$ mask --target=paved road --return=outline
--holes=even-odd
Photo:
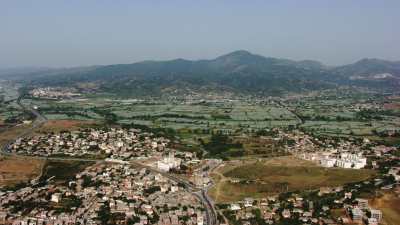
[[[15,140],[10,141],[3,146],[2,149],[1,148],[3,154],[9,155],[9,146],[16,140],[24,137],[30,134],[37,128],[44,124],[47,120],[44,116],[43,116],[37,111],[30,107],[24,106],[21,102],[22,97],[16,99],[18,105],[26,112],[33,113],[31,114],[35,115],[35,119],[31,126],[25,130],[14,139]]]
[[[300,125],[305,123],[305,121],[294,111],[290,109],[285,104],[280,101],[276,101],[277,104],[291,113],[295,116],[298,121],[299,121],[297,125]]]
[[[197,197],[202,203],[205,208],[206,216],[206,224],[211,225],[218,225],[217,214],[214,205],[212,201],[209,197],[207,193],[207,191],[211,186],[206,187],[200,189],[198,188],[190,182],[185,179],[166,172],[161,171],[152,167],[148,166],[136,161],[130,161],[131,164],[138,167],[145,168],[155,173],[158,173],[165,177],[178,183],[180,183],[184,185],[186,189]]]
[[[207,192],[211,185],[207,187],[199,189],[194,185],[190,182],[182,178],[169,173],[164,172],[136,161],[129,161],[130,164],[138,167],[145,168],[155,173],[158,173],[165,177],[176,182],[184,185],[186,189],[199,199],[202,203],[205,208],[206,216],[206,224],[211,225],[218,225],[217,214],[214,205],[212,201],[208,196]],[[22,97],[17,98],[17,103],[24,111],[32,113],[36,117],[31,127],[26,130],[19,135],[13,140],[3,146],[1,150],[3,155],[15,155],[10,152],[9,147],[16,140],[25,137],[33,132],[37,128],[43,125],[47,120],[47,118],[34,109],[29,106],[26,106],[21,103]],[[21,157],[40,159],[46,160],[67,161],[74,161],[97,162],[108,162],[105,160],[100,160],[79,158],[57,157],[30,156],[25,156],[17,155]]]

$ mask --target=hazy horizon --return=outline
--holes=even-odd
[[[245,50],[268,57],[285,58],[295,60],[316,60],[328,65],[340,65],[352,63],[363,58],[377,58],[395,61],[400,60],[400,30],[396,25],[400,19],[400,1],[374,1],[370,0],[342,1],[324,1],[310,0],[298,2],[285,0],[277,2],[253,1],[251,3],[239,1],[203,1],[199,2],[177,1],[92,1],[11,1],[7,0],[0,3],[0,68],[31,67],[66,67],[132,63],[145,60],[166,60],[181,58],[192,60],[209,59],[238,50]]]

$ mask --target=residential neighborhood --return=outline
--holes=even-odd
[[[190,193],[186,192],[180,184],[145,169],[136,169],[128,165],[108,163],[106,164],[96,164],[87,168],[63,185],[58,185],[48,181],[43,181],[33,186],[28,186],[15,191],[0,192],[0,224],[11,220],[13,224],[33,224],[37,225],[52,224],[98,224],[103,220],[111,218],[116,224],[123,223],[140,225],[149,224],[168,225],[189,224],[204,225],[204,208],[199,200]]]

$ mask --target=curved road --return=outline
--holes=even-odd
[[[15,138],[15,139],[10,141],[3,146],[2,147],[2,153],[6,155],[10,155],[9,148],[10,144],[12,144],[16,140],[24,137],[30,134],[37,128],[43,125],[47,120],[47,118],[39,113],[38,111],[28,106],[25,106],[21,103],[22,97],[17,98],[19,99],[11,100],[14,101],[16,100],[18,105],[26,112],[32,113],[35,117],[35,121],[33,122],[31,127],[28,128],[23,132],[16,137]]]

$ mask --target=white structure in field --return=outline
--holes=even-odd
[[[54,193],[56,194],[52,194],[51,197],[51,201],[57,203],[59,203],[61,201],[62,197],[61,193]]]
[[[324,158],[320,160],[320,162],[321,166],[326,167],[334,167],[335,165],[337,160],[334,158]]]
[[[182,160],[174,157],[173,153],[170,153],[168,157],[165,157],[161,160],[157,162],[157,167],[159,170],[167,172],[171,170],[171,169],[178,168],[180,167]]]
[[[352,168],[352,164],[353,165],[351,161],[343,159],[339,159],[336,161],[336,165],[337,167],[346,168]]]
[[[201,216],[197,216],[197,225],[203,225],[204,224],[204,220],[203,216],[200,215],[202,214],[198,214]]]
[[[336,161],[336,166],[344,168],[349,168],[360,169],[365,167],[367,163],[367,159],[357,154],[343,153],[341,153],[340,157],[341,158]]]
[[[326,153],[328,154],[320,153],[318,156],[314,155],[311,156],[306,154],[300,156],[304,159],[316,161],[313,159],[318,159],[319,163],[324,167],[333,167],[348,168],[359,169],[364,168],[367,164],[367,160],[366,158],[361,156],[361,154],[341,153],[339,157],[336,156],[332,154]]]
[[[382,212],[379,210],[374,209],[370,209],[370,213],[371,215],[370,217],[374,219],[378,222],[380,222],[382,219]]]

